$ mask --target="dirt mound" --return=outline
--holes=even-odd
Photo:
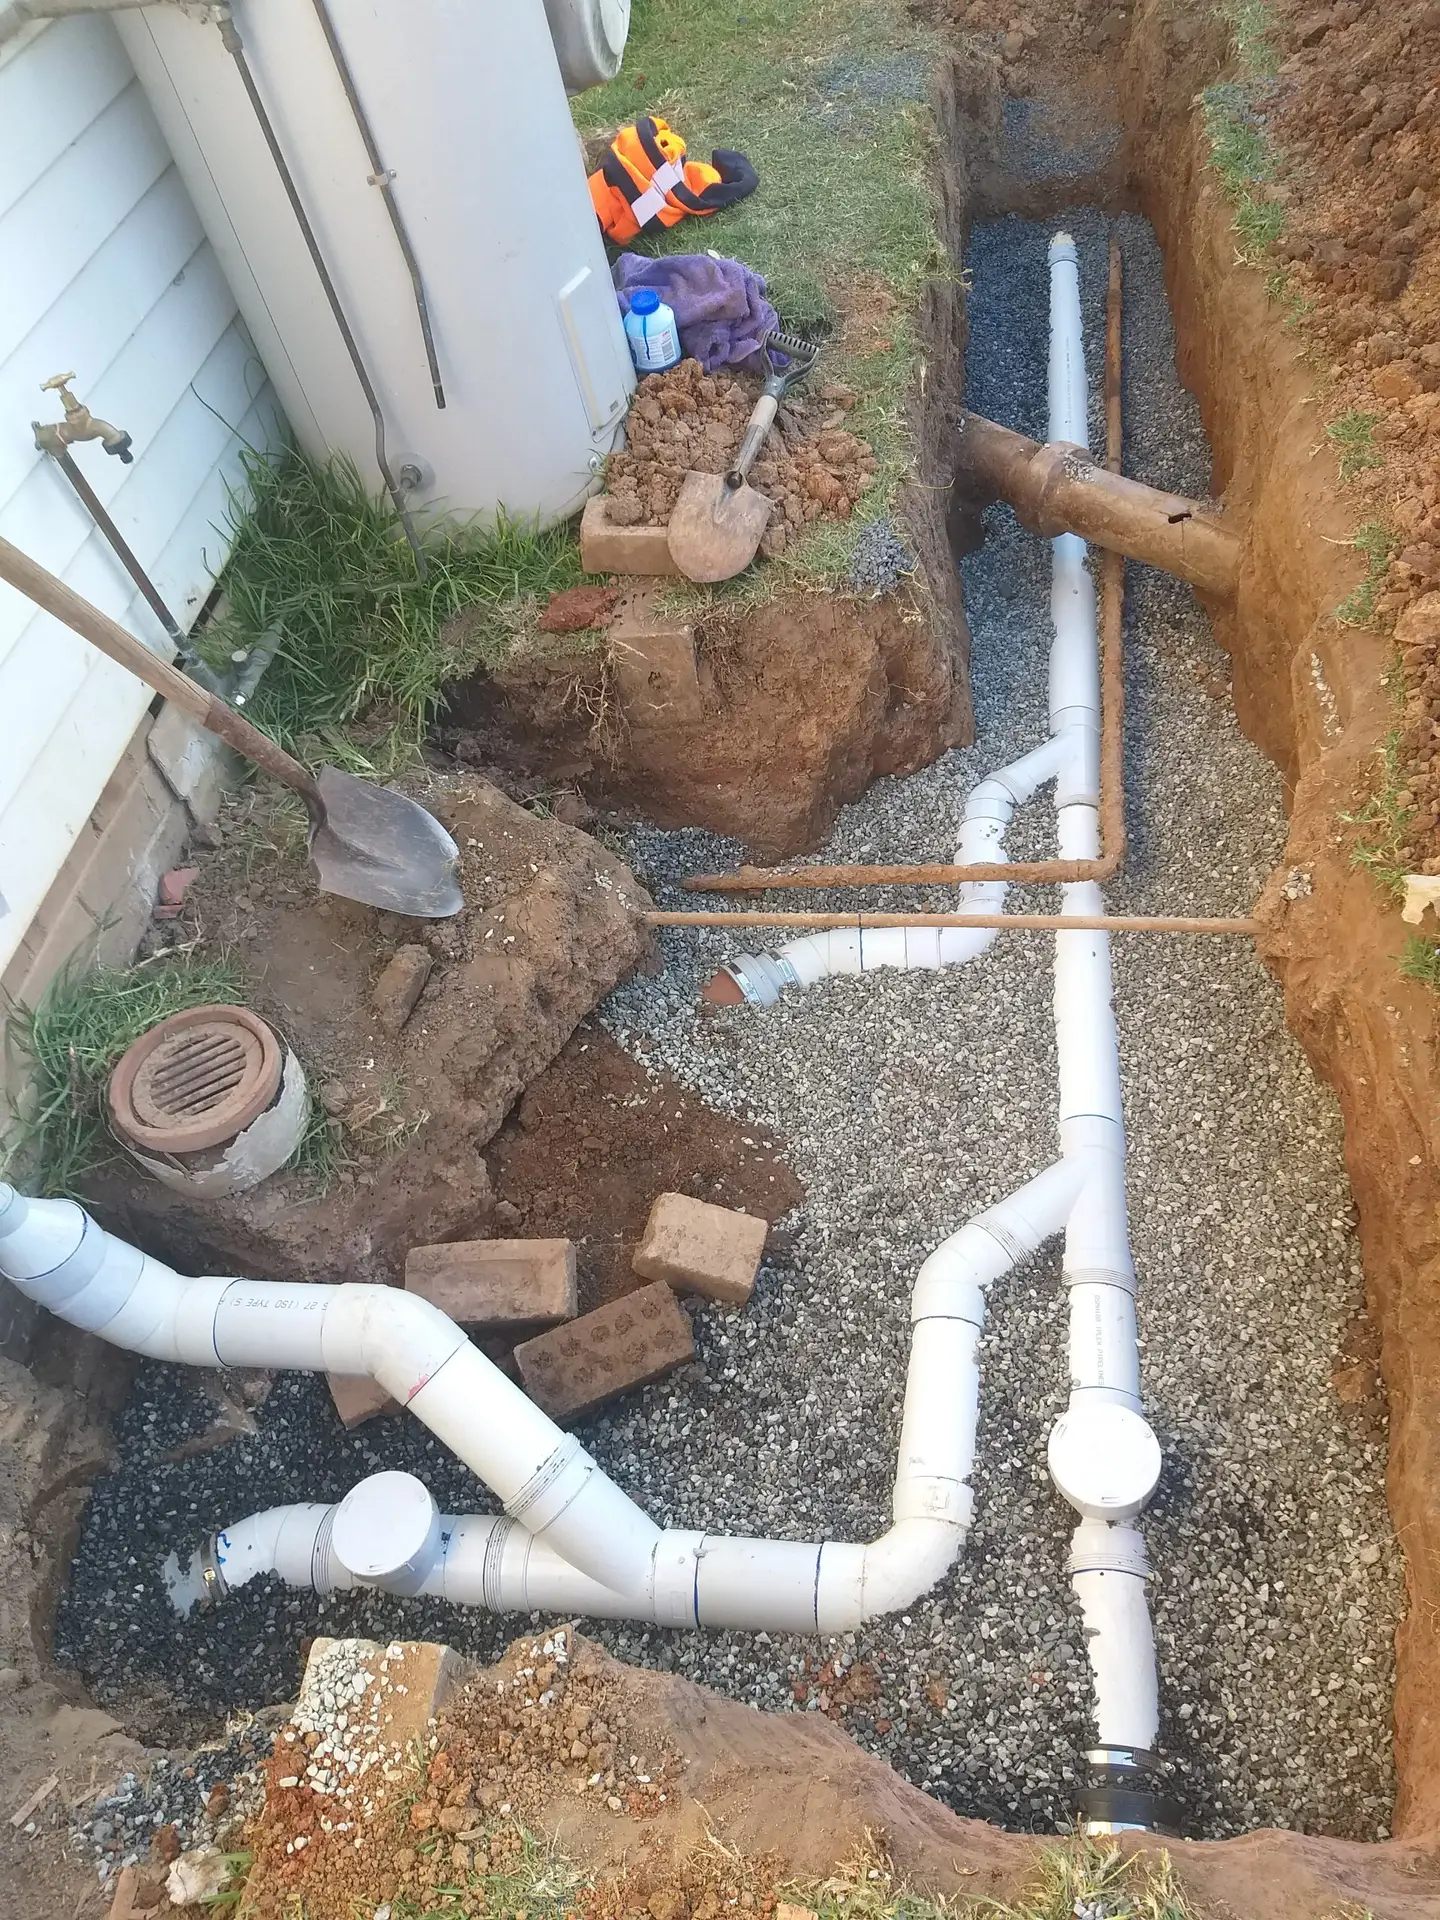
[[[698,361],[686,360],[670,371],[645,378],[628,419],[628,446],[610,457],[605,471],[611,524],[667,523],[687,471],[723,474],[737,452],[762,382],[752,375],[705,374]],[[750,473],[751,484],[770,498],[778,509],[761,547],[770,558],[784,550],[792,534],[822,516],[846,520],[879,469],[869,447],[844,427],[856,395],[844,385],[824,383],[800,390],[780,405],[771,435]]]
[[[367,1823],[363,1848],[321,1828],[290,1777],[246,1836],[257,1857],[243,1905],[260,1920],[303,1909],[309,1920],[346,1920],[390,1903],[393,1911],[470,1915],[539,1905],[586,1920],[720,1920],[720,1915],[770,1914],[782,1898],[882,1915],[903,1910],[902,1887],[960,1900],[975,1913],[1034,1879],[1043,1843],[958,1817],[867,1755],[819,1714],[762,1715],[673,1676],[626,1667],[567,1627],[523,1636],[496,1665],[472,1676]],[[1248,1920],[1314,1920],[1363,1909],[1387,1920],[1420,1920],[1436,1911],[1436,1862],[1414,1846],[1368,1846],[1265,1831],[1237,1841],[1172,1846],[1177,1878],[1198,1909]],[[551,1840],[560,1860],[549,1859],[521,1828]],[[1169,1866],[1157,1848],[1147,1861],[1168,1876]]]
[[[96,1181],[93,1198],[108,1222],[191,1271],[233,1271],[293,1279],[396,1280],[407,1246],[480,1231],[493,1199],[482,1152],[520,1092],[551,1062],[586,1012],[648,952],[648,935],[637,916],[649,903],[622,862],[590,837],[556,820],[529,813],[477,778],[433,779],[423,797],[458,842],[465,909],[452,920],[413,922],[319,894],[302,846],[276,837],[275,820],[230,814],[221,848],[206,859],[186,901],[193,935],[204,947],[233,952],[255,984],[254,1004],[294,1045],[336,1133],[339,1169],[323,1193],[303,1171],[282,1173],[248,1194],[200,1205],[121,1165]],[[418,1001],[401,1025],[395,973],[426,972]],[[259,846],[264,879],[248,877]]]
[[[781,1144],[759,1126],[743,1126],[707,1107],[668,1075],[649,1075],[599,1029],[586,1024],[568,1042],[555,1062],[530,1086],[489,1150],[488,1163],[496,1199],[495,1224],[510,1232],[576,1239],[581,1311],[590,1309],[646,1283],[630,1269],[630,1254],[641,1237],[651,1203],[658,1192],[675,1191],[775,1221],[801,1200],[802,1190],[783,1160]],[[784,1258],[772,1235],[767,1258]]]
[[[969,737],[967,683],[959,660],[941,636],[920,592],[904,590],[874,600],[835,594],[787,595],[750,612],[718,608],[700,619],[694,632],[702,689],[699,717],[641,728],[619,722],[604,655],[591,646],[552,646],[515,655],[491,676],[454,689],[438,741],[463,764],[481,766],[530,790],[577,787],[588,805],[635,814],[662,826],[696,825],[739,838],[759,858],[778,858],[821,842],[842,806],[882,775],[911,772]]]

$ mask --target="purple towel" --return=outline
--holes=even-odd
[[[613,266],[613,278],[622,313],[628,313],[630,293],[641,287],[653,288],[675,314],[682,350],[709,372],[746,361],[758,351],[764,334],[778,326],[778,314],[765,298],[765,280],[737,260],[703,254],[650,257],[622,251]]]

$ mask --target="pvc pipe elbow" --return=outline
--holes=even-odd
[[[954,1521],[913,1517],[898,1522],[869,1546],[826,1542],[819,1556],[815,1594],[815,1629],[823,1634],[850,1631],[881,1615],[905,1610],[932,1588],[950,1571],[964,1544],[966,1528]]]

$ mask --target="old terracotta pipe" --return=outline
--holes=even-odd
[[[1086,448],[1063,440],[1042,444],[968,411],[962,416],[951,528],[963,552],[980,544],[979,509],[996,497],[1009,502],[1026,528],[1047,538],[1070,532],[1095,545],[1173,573],[1213,599],[1231,600],[1236,590],[1241,542],[1236,532],[1221,523],[1215,510],[1184,496],[1164,492],[1094,464]]]

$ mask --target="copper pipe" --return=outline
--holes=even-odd
[[[1068,883],[1111,880],[1123,862],[1126,846],[1123,774],[1123,556],[1106,550],[1101,561],[1102,683],[1100,814],[1103,855],[1099,860],[1052,860],[1001,863],[819,866],[787,870],[743,866],[733,873],[693,875],[682,882],[686,890],[724,893],[848,886],[957,884],[965,881],[1004,880],[1019,883]],[[1113,233],[1110,240],[1105,377],[1107,470],[1119,473],[1122,459],[1122,343],[1123,287],[1120,248]]]
[[[825,913],[746,911],[650,911],[640,917],[650,926],[711,926],[724,928],[754,926],[829,928],[973,927],[1006,930],[1141,932],[1256,936],[1261,923],[1250,917],[1193,918],[1165,916],[1007,914]]]

